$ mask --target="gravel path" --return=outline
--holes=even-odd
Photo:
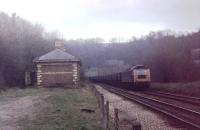
[[[111,118],[113,114],[113,109],[116,108],[117,108],[121,111],[127,114],[129,117],[130,118],[134,119],[140,122],[142,126],[142,130],[184,130],[180,128],[173,128],[173,127],[168,125],[168,123],[157,114],[153,113],[155,112],[150,111],[139,105],[135,103],[133,103],[129,101],[125,100],[119,96],[118,96],[115,94],[109,92],[98,85],[95,85],[95,86],[100,93],[104,94],[105,101],[106,100],[108,100],[110,104],[110,108]]]
[[[20,119],[24,117],[31,118],[29,119],[34,118],[34,114],[32,114],[36,111],[37,107],[36,104],[42,101],[40,97],[38,96],[24,96],[26,97],[22,97],[14,99],[15,100],[11,99],[3,102],[1,100],[0,105],[0,130],[14,130],[18,129],[17,122]]]

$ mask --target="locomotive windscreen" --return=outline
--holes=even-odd
[[[147,75],[148,73],[148,69],[135,69],[134,72],[136,75]]]
[[[147,69],[147,67],[143,65],[137,65],[136,67],[135,65],[133,69]]]

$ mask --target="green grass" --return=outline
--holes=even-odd
[[[17,88],[7,88],[2,91],[0,91],[0,101],[6,101],[11,99],[15,99],[20,97],[29,96],[35,96],[39,94],[39,91],[37,88],[32,88],[22,89],[15,87]],[[44,91],[42,90],[40,90],[40,91]]]
[[[200,90],[200,82],[192,82],[190,83],[152,83],[150,89],[161,91],[173,92],[175,93],[187,95],[192,96],[199,96]]]
[[[36,89],[28,90],[21,93],[25,94],[23,95],[30,94],[32,95],[37,93],[42,90],[42,94],[45,94],[49,97],[45,99],[46,105],[47,103],[46,107],[41,110],[37,115],[35,119],[28,119],[27,117],[23,118],[19,121],[19,125],[21,126],[21,130],[101,130],[100,115],[99,109],[98,109],[96,100],[92,94],[90,92],[88,88],[74,89],[63,89],[55,88],[53,89]],[[87,108],[94,109],[96,113],[87,113],[81,112],[81,108]],[[37,106],[40,107],[41,104]]]

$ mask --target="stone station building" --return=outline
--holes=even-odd
[[[74,56],[73,56],[65,51],[64,47],[64,43],[60,42],[57,42],[55,43],[56,49],[35,59],[34,60],[33,62],[35,63],[37,70],[37,83],[38,87],[47,87],[66,86],[77,86],[79,85],[80,77],[80,60]]]

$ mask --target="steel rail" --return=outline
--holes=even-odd
[[[196,97],[184,96],[175,94],[160,92],[156,92],[150,91],[152,92],[144,92],[144,94],[155,96],[157,96],[166,98],[170,99],[168,98],[175,100],[183,101],[184,102],[191,103],[191,104],[200,106],[200,98]]]
[[[145,97],[139,94],[134,94],[120,89],[103,87],[104,88],[111,92],[121,96],[131,101],[135,101],[152,109],[158,111],[176,119],[189,125],[196,128],[200,129],[200,123],[198,119],[197,121],[197,118],[200,119],[200,113],[192,110],[176,106],[172,104],[167,103],[154,99],[147,97]],[[190,116],[192,115],[193,117]]]

